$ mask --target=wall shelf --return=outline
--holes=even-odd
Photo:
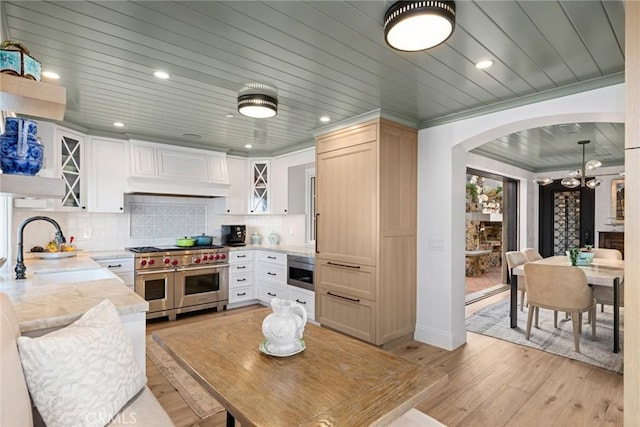
[[[0,73],[0,110],[12,112],[20,114],[55,120],[63,120],[66,104],[66,88],[49,83],[37,81],[4,73]]]

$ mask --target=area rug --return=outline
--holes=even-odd
[[[192,409],[196,415],[203,419],[220,412],[224,411],[222,405],[214,398],[188,373],[183,368],[179,366],[171,356],[155,342],[151,336],[147,336],[146,341],[146,353],[149,358],[158,368],[163,375],[180,394]]]
[[[527,306],[522,312],[518,305],[518,320],[516,328],[510,328],[510,318],[509,314],[510,300],[506,299],[485,307],[466,319],[466,330],[522,345],[583,362],[623,374],[622,327],[620,333],[620,345],[621,349],[619,353],[613,353],[613,315],[611,306],[605,306],[605,313],[601,312],[598,304],[596,318],[596,337],[594,341],[591,337],[591,326],[585,322],[582,326],[582,333],[580,339],[580,354],[574,351],[572,324],[571,319],[565,319],[564,313],[558,313],[558,329],[553,327],[553,311],[539,309],[539,328],[532,327],[529,341],[525,339],[526,324],[528,312]],[[623,309],[621,309],[620,321],[623,325]],[[583,321],[586,321],[587,315],[583,314]]]

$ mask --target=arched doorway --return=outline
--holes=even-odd
[[[624,122],[624,84],[584,92],[421,130],[419,134],[418,175],[418,267],[416,340],[452,350],[467,341],[464,321],[464,237],[465,197],[464,193],[468,151],[488,141],[507,134],[531,128],[564,123],[589,122]],[[537,191],[531,181],[532,176],[519,172],[512,177],[519,180],[523,196],[521,222],[520,242],[525,245],[537,238],[532,230],[537,229],[537,209],[534,201]],[[488,161],[483,169],[500,168],[494,163]]]

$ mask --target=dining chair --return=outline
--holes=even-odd
[[[618,249],[598,248],[591,248],[590,252],[594,253],[594,258],[612,259],[619,260],[623,259],[622,253]],[[594,291],[594,296],[599,304],[601,305],[601,312],[604,312],[604,305],[613,305],[613,300],[612,289],[595,288]],[[619,298],[621,307],[623,307],[624,287],[621,283]]]
[[[549,265],[533,263],[525,263],[524,268],[528,304],[529,308],[525,337],[529,341],[532,321],[535,311],[535,326],[538,327],[538,313],[540,308],[554,310],[554,327],[557,327],[557,311],[563,311],[571,314],[573,329],[574,347],[576,352],[579,353],[579,343],[582,319],[582,313],[588,312],[592,330],[592,337],[596,338],[596,301],[592,293],[592,289],[588,286],[585,274],[579,267],[556,265]]]
[[[543,259],[543,258],[537,250],[533,248],[526,248],[522,250],[522,251],[527,259],[527,261],[531,262]]]
[[[622,254],[619,250],[615,249],[599,248],[591,248],[590,252],[594,253],[594,258],[601,258],[621,260],[623,259]]]
[[[512,271],[515,268],[521,265],[526,263],[528,261],[524,253],[520,251],[510,251],[505,253],[505,257],[508,270],[508,274],[509,284],[510,284],[513,276]],[[525,292],[526,294],[525,277],[519,278],[517,287],[518,291],[521,291],[521,311],[523,311],[524,306]]]

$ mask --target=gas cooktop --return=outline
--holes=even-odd
[[[176,251],[199,250],[222,249],[225,247],[218,245],[202,245],[200,246],[191,246],[187,247],[175,246],[161,246],[153,247],[149,246],[135,247],[131,247],[125,249],[135,253],[150,253],[159,252]]]

